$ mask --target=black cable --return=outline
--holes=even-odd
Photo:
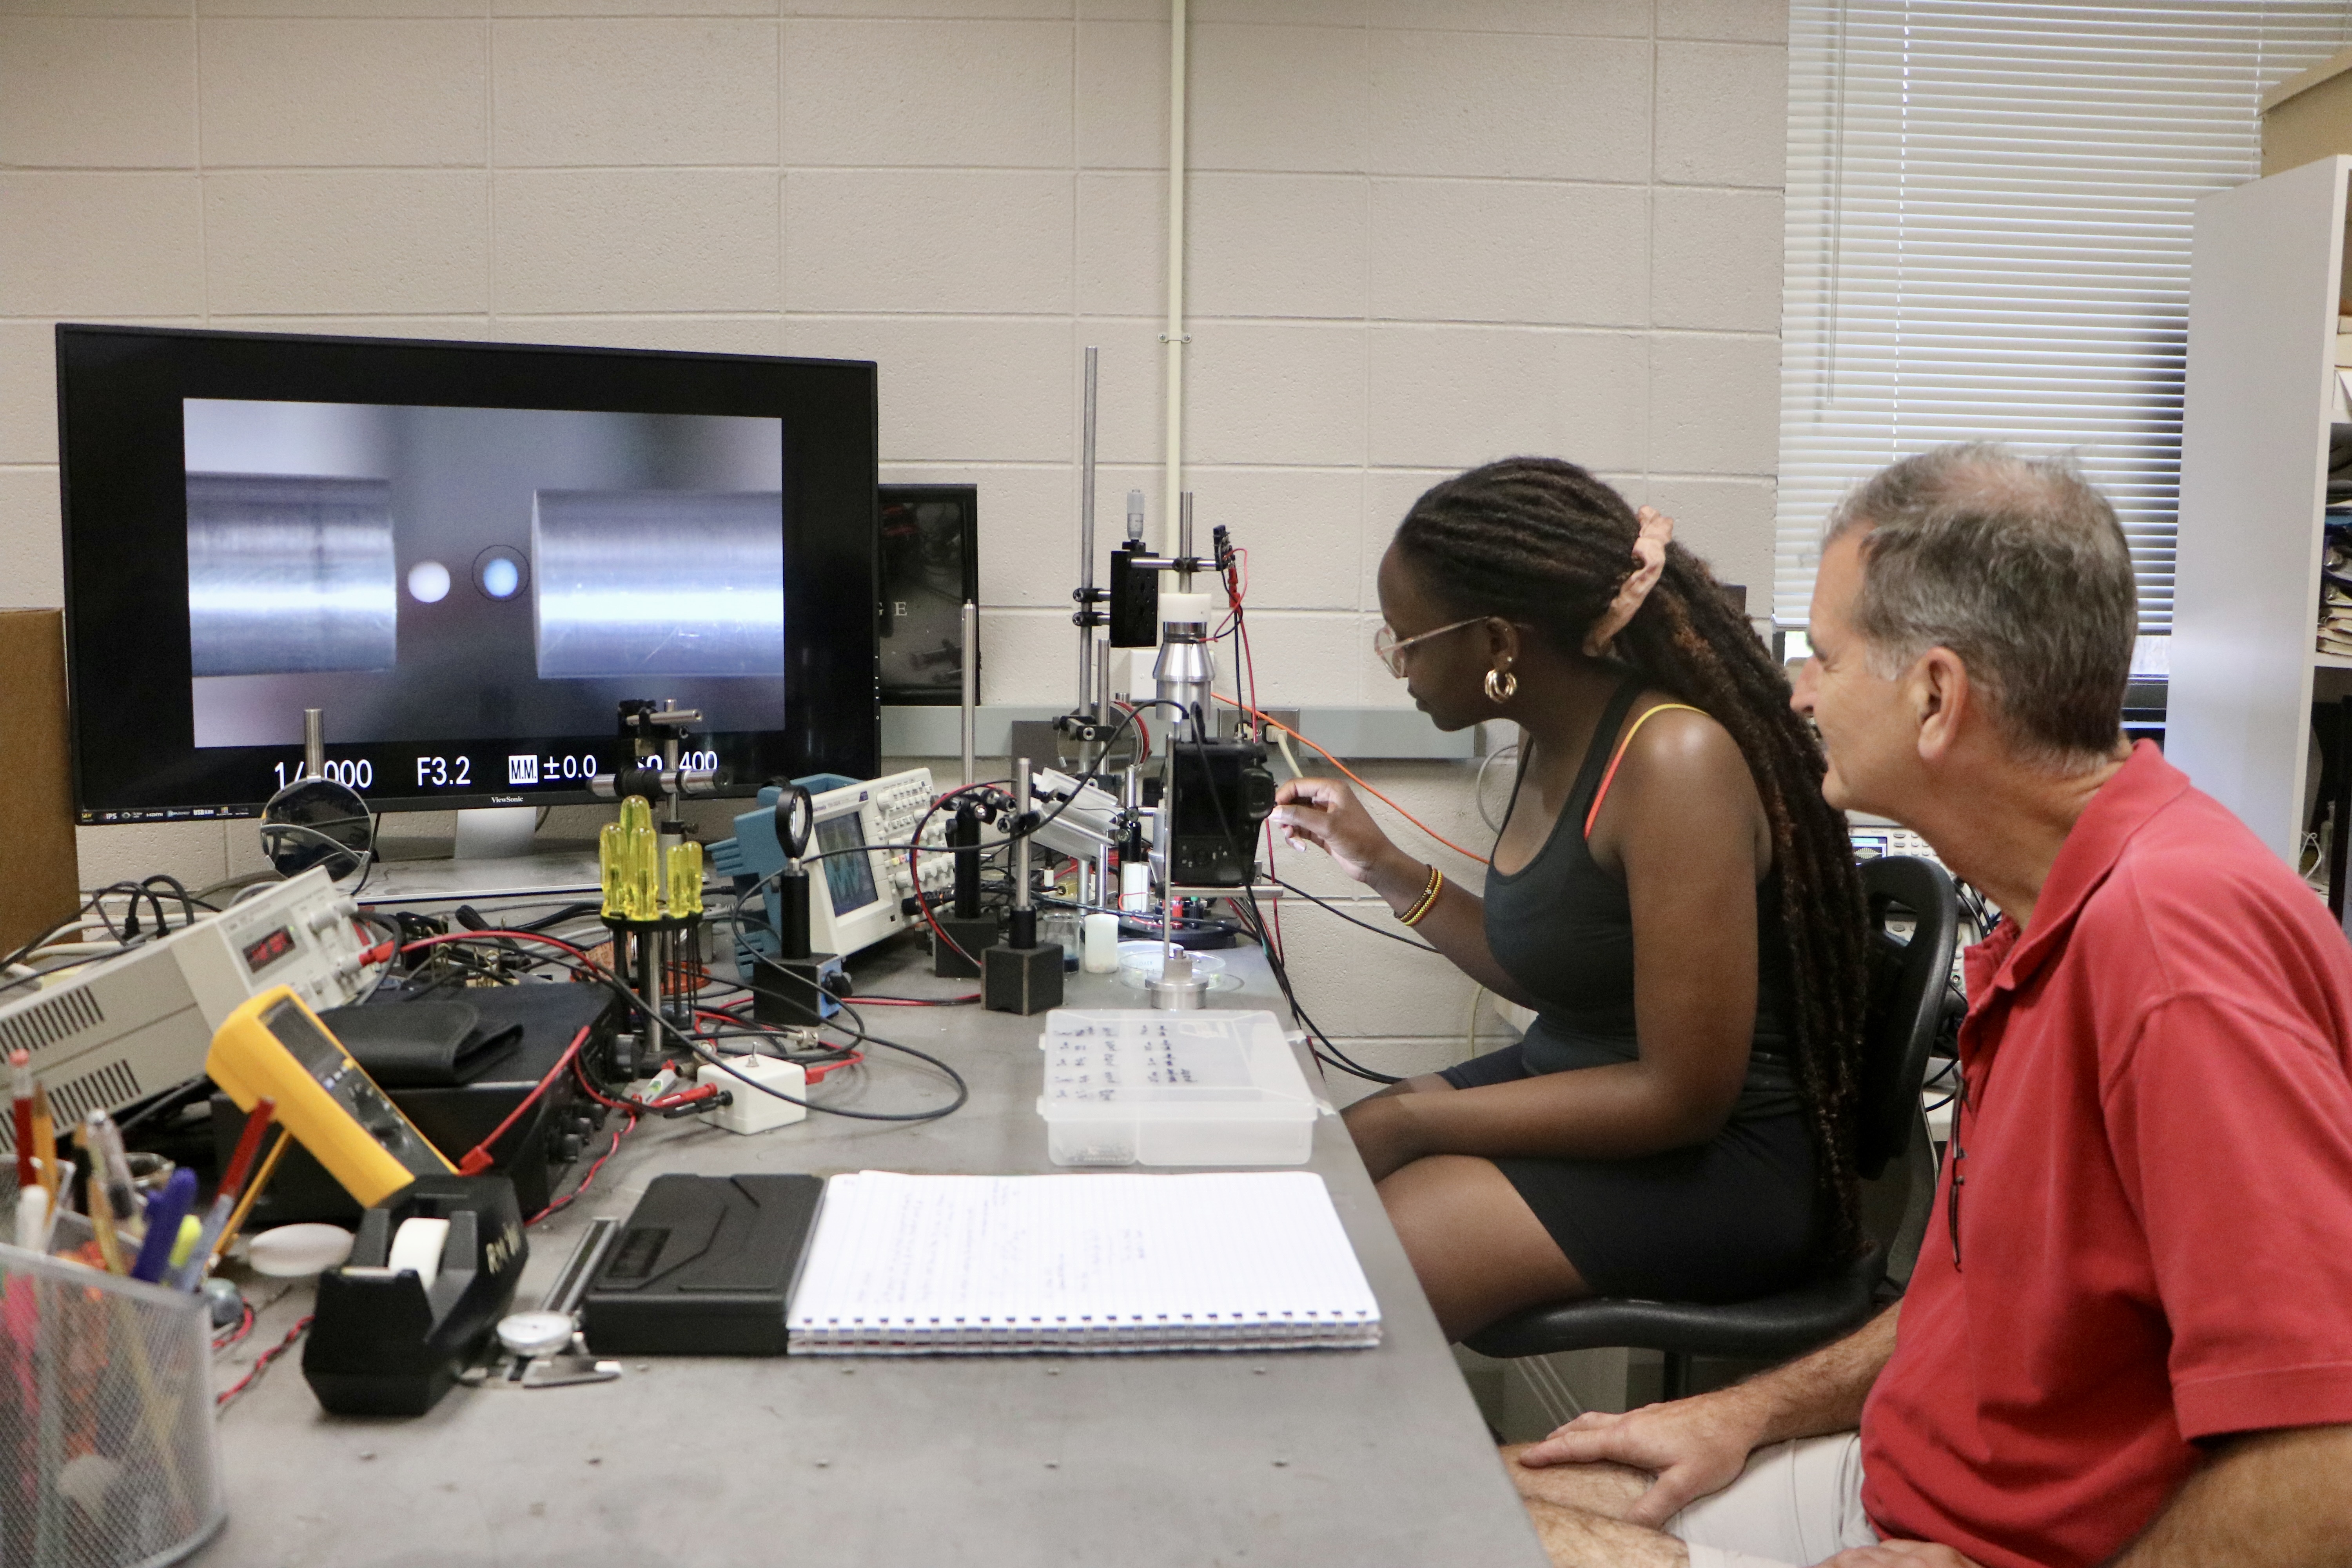
[[[114,957],[117,953],[97,953],[79,956],[58,964],[0,984],[0,994],[27,985],[34,984],[52,975]]]
[[[116,1118],[118,1131],[126,1134],[132,1129],[155,1117],[168,1108],[181,1108],[193,1100],[187,1097],[190,1090],[209,1084],[205,1075],[199,1074],[158,1092],[138,1110],[126,1115],[119,1114]]]
[[[1317,1025],[1298,1002],[1283,958],[1275,945],[1266,940],[1266,924],[1253,889],[1244,889],[1251,918],[1277,984],[1293,1013],[1309,1035],[1310,1046],[1319,1058],[1358,1078],[1388,1086],[1403,1080],[1399,1076],[1383,1074],[1358,1063],[1332,1043],[1329,1035]]]
[[[674,1024],[622,983],[613,972],[592,960],[565,957],[547,961],[577,972],[584,970],[593,981],[611,990],[648,1020],[656,1032],[667,1032],[692,1055],[761,1092],[812,1110],[850,1119],[890,1122],[930,1121],[951,1114],[970,1100],[969,1085],[952,1067],[928,1053],[871,1034],[863,1027],[864,1017],[845,1003],[838,1009],[855,1020],[856,1026],[829,1021],[822,1026],[834,1028],[864,1044],[892,1049],[922,1060],[942,1072],[955,1086],[955,1100],[944,1108],[915,1113],[877,1113],[825,1106],[793,1096],[748,1078],[726,1065],[717,1054],[704,1049],[689,1033],[681,1033]],[[444,942],[439,947],[462,947],[466,942]],[[815,981],[799,976],[814,988]]]
[[[1441,951],[1426,942],[1412,939],[1358,919],[1302,888],[1290,884],[1277,877],[1271,879],[1276,885],[1315,904],[1350,924],[1424,952],[1437,953]]]
[[[599,913],[602,908],[601,901],[571,902],[551,914],[528,922],[517,922],[510,929],[532,932],[543,932],[556,926],[584,916]]]
[[[173,892],[182,906],[184,927],[195,921],[197,905],[202,901],[194,897],[177,879],[167,874],[156,873],[143,879],[141,884],[142,888],[150,888],[160,882]],[[205,904],[205,910],[217,912],[214,905]]]
[[[1035,832],[1055,820],[1074,804],[1080,794],[1099,777],[1103,760],[1108,758],[1123,731],[1139,721],[1142,709],[1157,707],[1175,708],[1181,716],[1189,712],[1184,705],[1171,700],[1152,698],[1129,704],[1128,710],[1104,741],[1101,753],[1065,799],[1056,805],[1054,810],[1035,823],[1024,827],[1017,821],[1008,837],[1034,837]]]

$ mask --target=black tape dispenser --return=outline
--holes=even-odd
[[[504,1176],[420,1176],[362,1216],[349,1262],[320,1276],[313,1324],[303,1353],[303,1374],[323,1407],[341,1415],[416,1415],[429,1411],[478,1353],[515,1296],[529,1250],[512,1184]]]

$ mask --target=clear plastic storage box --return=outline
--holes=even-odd
[[[1045,1057],[1045,1087],[1038,1108],[1047,1125],[1049,1159],[1059,1166],[1277,1166],[1307,1163],[1319,1106],[1274,1014],[1263,1011],[1054,1010],[1048,1013],[1040,1045]]]

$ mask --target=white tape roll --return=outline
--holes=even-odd
[[[416,1218],[404,1220],[394,1233],[386,1266],[395,1274],[404,1270],[414,1270],[428,1291],[437,1279],[450,1225],[446,1218]]]

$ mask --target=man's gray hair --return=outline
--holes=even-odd
[[[1879,674],[1898,675],[1931,647],[1949,647],[1990,698],[1994,719],[2015,750],[2036,764],[2068,773],[2086,768],[2115,752],[2137,625],[2136,586],[2127,545],[2112,507],[2068,460],[2027,458],[1995,444],[1975,443],[1942,447],[1896,462],[1849,493],[1832,515],[1823,543],[1859,531],[1863,580],[1852,616]]]

